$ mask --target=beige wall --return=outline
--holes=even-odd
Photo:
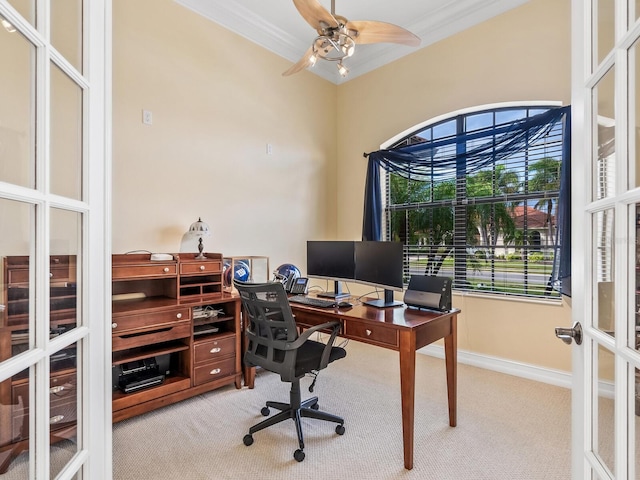
[[[553,100],[570,102],[570,0],[533,0],[492,20],[416,52],[378,70],[336,86],[308,72],[281,78],[289,62],[167,0],[114,0],[114,135],[113,252],[119,254],[130,250],[177,251],[182,234],[199,215],[214,231],[206,249],[230,255],[269,255],[272,267],[290,261],[304,268],[306,239],[360,239],[366,161],[361,153],[378,149],[382,142],[416,124],[445,113],[467,107],[506,101]],[[570,349],[554,337],[553,327],[571,324],[569,307],[455,295],[454,304],[461,309],[459,347],[466,350],[550,368],[570,370]],[[142,108],[153,111],[153,126],[142,125]],[[266,155],[266,143],[273,144],[273,155]],[[351,284],[352,291],[361,292],[364,287]]]
[[[210,225],[214,235],[205,244],[205,250],[231,255],[268,255],[274,267],[289,260],[301,265],[306,256],[306,239],[336,236],[335,217],[336,140],[335,136],[336,86],[307,72],[286,79],[280,74],[290,66],[287,61],[197,15],[169,0],[114,0],[113,89],[113,253],[122,253],[136,249],[178,252],[182,235],[198,217]],[[142,109],[152,111],[153,125],[142,124]],[[266,144],[272,144],[273,155],[266,155]]]

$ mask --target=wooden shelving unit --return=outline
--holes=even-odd
[[[113,416],[114,422],[182,400],[209,390],[232,383],[241,388],[240,335],[240,302],[237,296],[227,294],[222,291],[222,254],[206,253],[204,259],[198,259],[195,254],[174,254],[172,260],[153,262],[148,254],[114,255],[112,260],[113,276],[113,393]],[[139,374],[143,376],[149,374],[151,378],[149,387],[143,386],[130,393],[124,393],[122,385],[131,380],[136,382]],[[225,348],[217,351],[214,345],[209,350],[209,356],[202,360],[201,353],[211,342],[224,344]],[[201,313],[205,310],[214,313],[205,321]],[[162,376],[162,381],[158,385],[154,374]],[[207,375],[203,375],[203,366],[208,368]]]
[[[113,422],[118,421],[175,403],[198,394],[231,384],[241,388],[241,353],[240,298],[222,290],[222,254],[206,253],[206,259],[197,259],[194,254],[174,254],[171,260],[152,261],[149,254],[117,254],[112,256],[112,344]],[[29,330],[30,282],[29,258],[24,256],[2,258],[2,282],[0,290],[0,362],[28,348]],[[6,470],[14,457],[29,447],[29,381],[27,372],[21,372],[10,379],[0,383],[0,405],[9,406],[0,410],[0,475]],[[51,440],[70,438],[76,435],[76,409],[78,404],[75,347],[60,352],[61,358],[51,365]],[[57,336],[77,325],[76,264],[74,256],[50,257],[51,336]],[[202,311],[214,312],[203,317]]]

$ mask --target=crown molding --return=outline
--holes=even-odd
[[[279,26],[275,25],[239,3],[226,0],[173,0],[177,3],[276,54],[294,63],[298,61],[306,51],[312,40],[312,34],[308,40],[302,41]],[[523,4],[529,0],[449,0],[437,8],[426,11],[411,24],[403,26],[421,38],[420,49]],[[344,62],[350,73],[345,79],[338,74],[334,62],[319,62],[309,71],[337,85],[341,84],[385,65],[416,51],[417,49],[401,45],[389,44],[357,45],[355,55]]]

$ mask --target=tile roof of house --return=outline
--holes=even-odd
[[[546,212],[527,206],[516,206],[514,208],[512,216],[515,222],[515,226],[520,229],[524,228],[525,214],[525,207],[526,209],[526,215],[527,227],[530,229],[542,229],[547,228],[547,224],[546,220],[547,216]],[[552,214],[551,221],[554,226],[556,224],[555,216]]]

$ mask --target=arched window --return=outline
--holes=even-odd
[[[453,277],[455,289],[530,296],[560,296],[550,286],[557,251],[558,199],[560,193],[562,160],[568,156],[569,129],[565,126],[570,107],[533,105],[498,107],[453,114],[423,125],[393,141],[390,148],[369,154],[370,166],[368,176],[363,239],[402,241],[405,247],[405,270],[407,279],[412,275],[440,275]],[[384,169],[380,192],[380,210],[369,208],[372,198],[375,205],[375,170]],[[377,221],[379,230],[378,239],[375,230]]]

